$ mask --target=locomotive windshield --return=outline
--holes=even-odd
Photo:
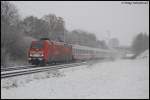
[[[43,42],[41,41],[38,41],[34,42],[31,46],[31,48],[43,48]]]

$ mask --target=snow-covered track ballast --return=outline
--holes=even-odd
[[[30,67],[22,69],[10,70],[12,71],[8,70],[10,71],[5,71],[1,72],[1,79],[4,78],[12,77],[17,76],[28,74],[36,73],[41,72],[43,72],[56,69],[60,69],[65,68],[74,67],[82,65],[87,64],[87,62],[80,62],[82,63],[78,63],[64,64],[51,66],[39,67]]]

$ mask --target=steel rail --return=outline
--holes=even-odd
[[[81,62],[83,63],[78,63],[68,64],[58,65],[46,67],[32,68],[31,68],[20,70],[9,71],[1,72],[1,79],[4,78],[12,77],[17,76],[28,74],[36,73],[41,72],[52,70],[56,69],[60,69],[65,68],[74,67],[87,64],[87,62]]]
[[[22,68],[21,66],[15,67],[13,67],[1,68],[1,72],[8,71],[17,70],[30,68],[35,66],[33,65],[22,65]]]
[[[1,68],[1,72],[8,71],[19,70],[23,69],[27,69],[35,67],[37,68],[41,66],[38,65],[20,65],[22,66],[13,67]],[[51,64],[43,66],[41,67],[52,66],[57,65],[61,65],[65,63],[58,63],[56,64]],[[68,62],[67,64],[69,64]]]

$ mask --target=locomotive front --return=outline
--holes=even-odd
[[[44,64],[45,63],[44,56],[44,41],[33,41],[29,50],[28,55],[28,62],[32,64],[38,65],[39,64]]]

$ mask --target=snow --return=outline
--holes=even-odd
[[[27,99],[29,98],[34,99],[38,99],[42,98],[46,99],[59,98],[70,98],[77,99],[82,98],[80,99],[98,98],[102,99],[108,98],[106,99],[113,98],[132,98],[139,99],[144,98],[148,99],[149,97],[149,60],[147,59],[136,59],[134,60],[119,60],[106,62],[92,63],[88,65],[83,65],[78,67],[63,69],[55,72],[59,74],[54,77],[39,78],[41,77],[41,75],[37,75],[38,78],[28,82],[28,83],[14,87],[8,88],[4,88],[1,84],[1,97],[2,99],[17,98],[21,99],[22,98]],[[20,79],[22,78],[21,76]],[[2,83],[2,78],[1,81]]]
[[[137,57],[137,59],[148,58],[149,58],[149,50],[150,49],[146,50]]]

